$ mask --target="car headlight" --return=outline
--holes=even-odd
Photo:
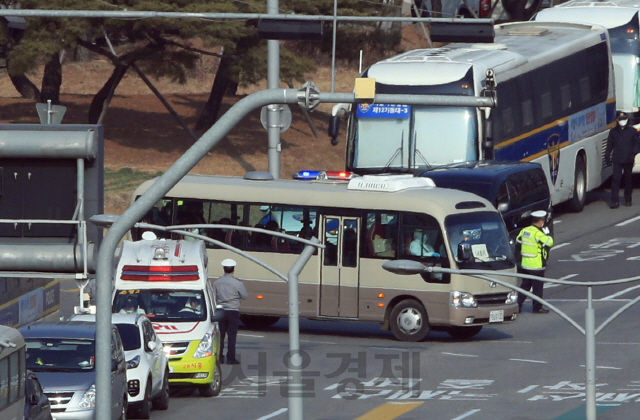
[[[140,363],[140,359],[141,360],[139,355],[136,355],[134,358],[126,362],[126,369],[133,369],[138,367]]]
[[[507,305],[516,303],[518,298],[518,292],[514,291],[511,291],[508,295],[506,300],[505,303]]]
[[[95,408],[95,401],[96,397],[95,388],[95,384],[94,384],[86,391],[85,392],[81,400],[78,405],[78,408],[83,409],[88,409]]]
[[[212,355],[212,350],[213,338],[211,333],[205,334],[194,353],[194,358],[202,358],[207,357]]]
[[[455,292],[451,292],[451,305],[455,307],[473,308],[477,307],[477,303],[473,295],[473,294],[465,292],[453,291]]]

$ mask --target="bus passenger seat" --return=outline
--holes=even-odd
[[[370,256],[376,255],[376,252],[374,240],[384,239],[384,229],[380,223],[374,223],[368,230],[366,235],[367,241],[368,251]]]

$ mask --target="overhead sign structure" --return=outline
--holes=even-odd
[[[290,108],[286,105],[269,105],[261,108],[260,118],[263,128],[268,129],[268,106],[278,107],[279,115],[279,122],[278,126],[281,133],[287,130],[291,126],[292,118],[292,114]]]

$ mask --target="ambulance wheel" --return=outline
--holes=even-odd
[[[214,397],[219,395],[221,391],[222,386],[221,371],[220,363],[216,363],[213,376],[213,380],[211,383],[197,387],[201,396],[206,397]]]
[[[572,211],[578,213],[583,210],[586,199],[587,180],[586,175],[586,167],[584,159],[582,156],[578,156],[576,160],[575,168],[574,185],[573,196],[570,202],[570,207]]]
[[[431,329],[428,320],[427,314],[422,304],[415,300],[411,299],[407,299],[398,303],[391,312],[390,317],[390,324],[391,330],[396,338],[401,341],[416,342],[423,340],[429,333]]]
[[[455,338],[460,339],[467,339],[471,338],[475,336],[482,330],[482,326],[471,326],[469,327],[451,327],[447,330],[448,334]]]

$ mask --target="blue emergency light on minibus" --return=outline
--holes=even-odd
[[[316,180],[320,171],[300,171],[298,172],[293,174],[293,178],[297,180]]]

